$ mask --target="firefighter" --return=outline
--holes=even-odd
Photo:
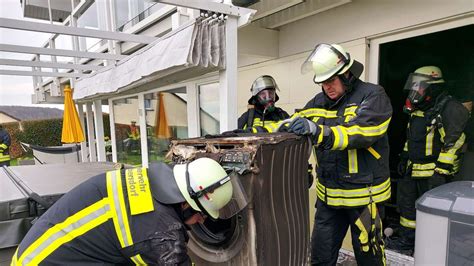
[[[317,196],[315,220],[311,240],[311,264],[316,265],[336,265],[339,251],[347,231],[350,226],[354,252],[358,265],[385,265],[384,246],[382,236],[382,226],[380,214],[382,203],[390,198],[391,190],[388,155],[389,151],[388,140],[386,132],[392,115],[391,103],[383,88],[377,85],[361,81],[359,77],[363,70],[363,65],[354,59],[339,45],[318,44],[301,68],[303,73],[312,68],[314,74],[314,82],[322,87],[322,91],[309,101],[301,111],[293,115],[292,122],[288,125],[287,130],[296,134],[310,136],[315,147],[317,160]]]
[[[444,82],[441,70],[435,66],[424,66],[409,75],[404,89],[408,91],[408,96],[403,110],[410,115],[407,131],[407,140],[404,147],[398,169],[399,173],[403,177],[398,184],[398,204],[400,212],[400,227],[398,231],[398,238],[388,242],[387,248],[411,255],[414,249],[416,218],[415,201],[427,191],[449,181],[459,170],[462,149],[466,138],[463,132],[469,117],[469,112],[461,103],[451,97],[444,89]]]
[[[279,89],[273,77],[268,75],[264,75],[257,78],[253,83],[250,90],[252,95],[248,101],[250,107],[246,112],[242,114],[238,120],[238,128],[237,132],[251,132],[255,133],[260,132],[271,132],[275,131],[278,121],[283,120],[289,117],[288,113],[274,104],[279,100],[279,98],[276,92]]]
[[[12,265],[87,265],[91,264],[112,265],[134,264],[175,265],[190,265],[190,260],[187,254],[186,244],[188,237],[186,230],[189,225],[203,222],[206,217],[219,218],[219,212],[231,199],[234,186],[226,172],[216,161],[208,158],[199,158],[187,164],[179,164],[173,167],[163,163],[151,164],[149,168],[140,168],[112,171],[94,177],[81,184],[63,196],[44,214],[38,219],[22,241],[12,259]]]
[[[9,166],[11,158],[9,153],[9,149],[11,144],[11,140],[10,136],[8,132],[3,126],[4,125],[0,124],[0,167],[3,166]]]

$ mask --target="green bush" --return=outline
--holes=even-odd
[[[62,145],[61,140],[62,123],[62,119],[49,119],[47,120],[26,121],[22,122],[22,126],[23,130],[19,132],[17,137],[19,141],[30,144],[32,144],[46,147],[47,146],[58,146]]]

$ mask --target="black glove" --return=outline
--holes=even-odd
[[[428,186],[430,190],[434,188],[444,184],[448,182],[450,178],[451,177],[437,172],[435,171],[433,175],[428,180]]]
[[[397,167],[397,173],[402,177],[406,174],[407,170],[408,160],[407,158],[401,157]]]
[[[321,131],[319,126],[315,123],[307,119],[302,117],[299,117],[294,120],[288,125],[288,132],[290,132],[294,133],[298,135],[313,135],[314,137],[318,137]]]

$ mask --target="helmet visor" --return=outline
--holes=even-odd
[[[191,198],[201,211],[208,217],[214,220],[218,218],[225,219],[230,218],[239,212],[248,205],[248,201],[247,195],[245,192],[236,174],[231,173],[230,175],[225,176],[214,183],[204,188],[200,188],[198,191],[194,191],[190,183],[190,178],[187,163],[186,168],[186,180],[187,190]],[[218,217],[214,215],[208,210],[206,209],[205,204],[201,203],[201,197],[209,198],[207,194],[209,193],[213,193],[213,191],[230,182],[232,185],[232,196],[231,200],[218,211],[219,216]]]
[[[432,80],[430,76],[422,74],[416,73],[411,73],[408,78],[405,84],[404,89],[406,91],[408,91],[408,99],[412,104],[416,105],[423,101],[426,95],[427,90],[430,84],[429,82]]]
[[[267,90],[260,91],[257,95],[258,100],[261,104],[265,104],[271,102],[275,102],[276,97],[276,93],[274,89],[265,89]]]
[[[318,44],[309,56],[301,66],[301,73],[305,74],[314,70],[315,78],[321,77],[325,77],[329,78],[336,74],[346,66],[351,60],[345,56],[338,50],[330,45],[326,44]]]

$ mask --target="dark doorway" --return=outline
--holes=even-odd
[[[387,43],[380,45],[379,66],[379,84],[384,87],[391,100],[394,112],[388,132],[390,145],[390,165],[393,188],[392,200],[387,206],[387,220],[391,218],[398,224],[398,216],[394,217],[390,214],[395,211],[396,203],[396,182],[398,175],[396,171],[400,153],[406,140],[406,130],[408,115],[402,112],[407,94],[402,90],[409,74],[421,66],[432,65],[438,66],[442,70],[446,86],[450,94],[462,102],[474,101],[474,24],[461,27]],[[474,151],[474,128],[472,116],[466,130],[468,137],[469,150]]]

